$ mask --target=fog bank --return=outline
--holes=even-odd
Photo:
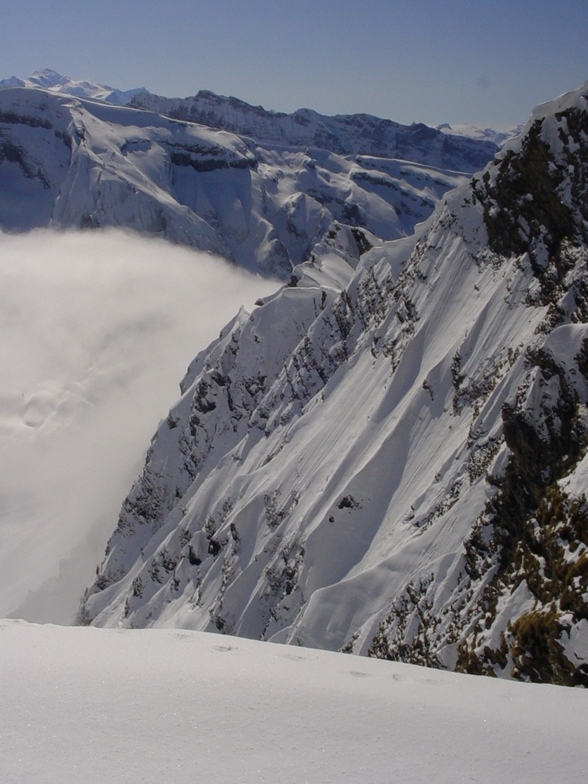
[[[92,579],[107,539],[116,524],[119,507],[140,469],[152,434],[179,394],[178,385],[190,360],[214,338],[242,304],[249,310],[256,299],[276,289],[279,283],[253,277],[214,257],[120,231],[59,233],[44,230],[17,236],[0,234],[0,549],[0,616],[23,617],[30,621],[68,623],[75,612],[81,592]]]

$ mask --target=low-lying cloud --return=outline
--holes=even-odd
[[[279,283],[253,277],[214,257],[120,231],[57,233],[44,230],[17,236],[0,234],[0,608],[0,616],[12,615],[33,621],[67,623],[73,618],[83,588],[91,582],[96,564],[101,560],[106,541],[115,526],[120,505],[141,467],[149,439],[179,393],[178,385],[191,359],[212,340],[243,303],[250,310],[255,299],[276,289]]]

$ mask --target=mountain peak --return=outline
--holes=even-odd
[[[70,78],[62,75],[52,69],[46,68],[47,69],[36,70],[30,78],[30,81],[37,83],[41,86],[48,88],[58,85],[65,85],[72,81]]]
[[[48,68],[34,71],[31,77],[24,79],[13,77],[0,81],[0,88],[6,88],[21,87],[35,89],[43,89],[56,93],[95,100],[116,105],[126,105],[133,98],[142,92],[146,92],[145,88],[139,88],[123,91],[111,87],[86,80],[77,81]]]

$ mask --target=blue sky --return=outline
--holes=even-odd
[[[0,0],[0,78],[28,75],[47,66],[78,80],[84,78],[124,89],[140,86],[167,96],[187,96],[205,88],[284,112],[304,106],[329,114],[363,111],[404,122],[470,122],[502,129],[526,120],[533,106],[581,85],[588,77],[588,0],[403,0],[214,0],[102,0],[99,4],[70,0]]]

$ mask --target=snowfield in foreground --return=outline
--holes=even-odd
[[[588,717],[588,695],[585,690],[501,681],[316,650],[295,648],[203,633],[174,630],[113,630],[29,625],[23,621],[0,621],[0,748],[0,780],[5,784],[148,782],[277,782],[288,783],[411,782],[534,782],[582,782],[588,775],[588,751],[584,742]]]

